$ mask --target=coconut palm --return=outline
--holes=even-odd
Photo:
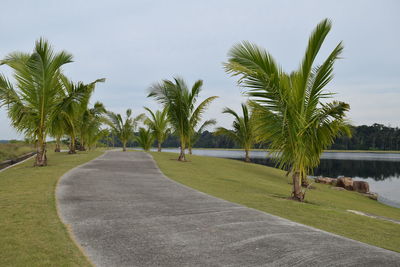
[[[96,84],[100,82],[105,82],[104,78],[98,79],[93,82],[89,84],[85,85],[87,89],[78,109],[78,114],[76,122],[77,134],[78,132],[80,143],[80,150],[85,152],[86,148],[85,146],[88,142],[90,131],[100,131],[100,129],[94,129],[96,128],[100,128],[101,124],[105,121],[104,116],[106,112],[104,105],[100,102],[96,102],[92,108],[89,108],[89,103],[92,95],[95,89]]]
[[[56,137],[56,149],[58,152],[59,144],[60,134],[68,136],[70,140],[69,149],[69,154],[75,154],[75,142],[76,138],[75,121],[78,113],[79,101],[60,101],[57,106],[57,109],[60,111],[54,113],[55,115],[51,120],[51,127],[49,132],[51,136]],[[75,91],[81,90],[82,91],[86,89],[82,86],[76,86],[70,81],[70,87],[62,86],[66,89],[60,94],[64,94],[60,97],[65,100],[67,99],[75,93]]]
[[[8,55],[0,63],[7,65],[13,70],[13,76],[15,80],[15,86],[3,76],[0,77],[0,105],[6,105],[13,125],[18,131],[35,140],[37,151],[35,166],[44,166],[47,164],[46,147],[46,138],[49,133],[51,121],[56,115],[56,108],[61,100],[59,96],[62,90],[62,86],[60,80],[61,69],[63,65],[72,62],[72,55],[64,51],[55,53],[49,43],[43,39],[39,39],[36,43],[32,53],[27,53],[15,52]]]
[[[101,102],[96,102],[92,108],[88,108],[88,104],[81,105],[81,112],[78,118],[77,124],[79,128],[80,144],[80,151],[86,151],[86,145],[90,146],[93,145],[93,141],[98,139],[94,137],[99,135],[101,131],[101,126],[106,120],[105,118],[106,110],[104,106]]]
[[[142,127],[140,127],[137,136],[135,136],[135,140],[140,144],[138,145],[144,149],[142,150],[149,151],[154,141],[155,137],[152,132],[151,128],[148,128],[146,129]]]
[[[232,125],[233,129],[231,130],[227,129],[223,127],[218,127],[214,134],[217,135],[224,135],[232,140],[242,147],[245,151],[245,161],[250,162],[249,152],[253,147],[256,142],[256,135],[254,127],[254,121],[253,117],[250,113],[246,104],[241,104],[243,116],[239,116],[235,111],[229,108],[224,108],[223,113],[232,115],[235,119]]]
[[[134,118],[130,117],[132,116],[132,111],[131,109],[127,109],[126,114],[125,121],[120,114],[118,114],[111,112],[107,112],[107,116],[108,118],[106,122],[112,129],[113,133],[119,138],[122,143],[124,153],[126,150],[126,145],[128,141],[132,140],[134,135],[133,135],[139,121],[143,120],[144,116],[144,114],[139,115]]]
[[[92,108],[86,108],[83,113],[81,117],[80,132],[80,141],[81,145],[80,149],[85,152],[86,146],[90,149],[94,146],[99,139],[104,136],[105,132],[101,128],[102,125],[106,120],[105,116],[106,110],[104,106],[101,102],[96,102]]]
[[[185,161],[185,149],[190,139],[192,132],[192,125],[197,125],[197,121],[201,121],[201,115],[209,104],[217,97],[215,96],[209,97],[203,101],[195,108],[195,105],[203,84],[202,80],[196,81],[190,91],[185,81],[181,78],[174,78],[173,81],[168,80],[164,80],[160,83],[154,84],[150,89],[149,97],[153,97],[168,110],[168,117],[173,130],[180,140],[180,154],[178,160],[181,161]]]
[[[102,129],[99,127],[90,127],[89,130],[89,134],[87,138],[87,146],[89,151],[96,148],[98,143],[100,139],[106,138],[108,134],[109,133],[107,129]]]
[[[332,80],[334,63],[339,57],[343,49],[341,41],[332,51],[321,65],[313,65],[316,57],[325,39],[331,28],[331,22],[325,18],[315,29],[310,37],[304,58],[299,68],[291,73],[285,73],[268,52],[261,48],[248,42],[244,42],[233,47],[229,53],[229,61],[224,65],[227,72],[239,77],[238,83],[247,89],[248,96],[253,100],[252,104],[258,133],[263,140],[268,140],[271,147],[275,152],[279,167],[289,169],[292,175],[293,183],[293,198],[300,201],[304,200],[304,193],[301,188],[301,182],[313,168],[319,164],[320,155],[324,149],[331,145],[337,136],[344,133],[349,134],[345,116],[349,108],[348,104],[337,101],[327,103],[327,99],[332,97],[332,93],[325,92],[324,87]]]
[[[65,134],[64,129],[65,127],[63,122],[62,116],[58,116],[52,121],[52,125],[50,130],[49,131],[50,136],[54,137],[55,139],[55,148],[54,152],[61,152],[61,139],[64,135]]]
[[[188,149],[190,156],[192,153],[192,148],[196,143],[198,141],[202,134],[208,126],[214,125],[216,124],[216,120],[214,119],[209,119],[211,120],[206,120],[199,128],[196,132],[195,127],[197,127],[192,125],[192,129],[188,144]]]
[[[165,108],[161,111],[157,110],[155,114],[152,110],[148,109],[150,108],[145,107],[145,111],[146,110],[150,113],[150,117],[147,117],[145,121],[144,122],[151,130],[153,135],[157,141],[158,151],[159,152],[161,152],[162,148],[161,147],[162,144],[168,136],[168,135],[170,131],[168,118],[167,113],[167,109]]]
[[[96,83],[105,81],[105,79],[99,79],[87,84],[81,83],[83,82],[74,83],[63,75],[61,75],[61,81],[63,90],[60,93],[61,100],[57,106],[56,116],[52,120],[52,131],[59,135],[59,128],[63,129],[64,133],[69,136],[70,141],[69,150],[69,154],[76,154],[76,145],[75,143],[79,133],[80,135],[80,145],[84,144],[85,140],[85,136],[82,132],[82,128],[87,128],[90,124],[90,112],[88,108],[88,102],[95,88]],[[100,103],[96,103],[92,112],[97,112],[104,113],[106,108]]]

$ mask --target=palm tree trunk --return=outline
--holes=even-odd
[[[249,151],[248,149],[245,149],[245,162],[250,162]]]
[[[76,154],[76,148],[75,141],[75,137],[73,134],[70,138],[70,145],[68,154]]]
[[[123,152],[126,152],[126,142],[123,142]]]
[[[55,152],[60,152],[61,151],[60,146],[61,146],[60,143],[60,137],[56,137],[56,143]]]
[[[191,146],[187,149],[189,150],[189,154],[192,155],[192,147]]]
[[[304,200],[304,196],[302,191],[301,188],[301,180],[300,173],[299,171],[295,171],[293,174],[292,179],[293,177],[293,199],[301,202]]]
[[[180,154],[178,160],[179,161],[186,161],[185,156],[185,149],[181,147],[180,150]]]
[[[81,151],[86,151],[84,139],[83,141],[83,137],[81,140],[81,145],[79,149]]]
[[[38,138],[37,145],[37,151],[36,160],[34,166],[46,166],[47,164],[46,147],[45,140],[44,142],[43,138]]]
[[[162,142],[158,141],[158,152],[161,152],[162,148],[161,147],[161,143]]]
[[[307,187],[309,186],[309,182],[306,175],[302,175],[301,180],[301,186],[303,187]]]
[[[181,139],[180,155],[179,156],[178,161],[186,161],[185,156],[185,144],[184,140]]]

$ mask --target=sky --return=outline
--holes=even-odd
[[[298,67],[303,56],[309,36],[315,26],[324,18],[331,18],[333,26],[320,52],[317,63],[321,62],[341,40],[344,44],[343,58],[335,64],[335,79],[327,86],[327,90],[337,93],[334,98],[350,104],[349,118],[354,125],[378,123],[400,127],[400,1],[345,1],[255,1],[220,0],[184,1],[154,1],[150,0],[132,1],[70,0],[66,1],[38,0],[32,1],[2,0],[0,22],[0,58],[4,58],[8,53],[16,51],[31,52],[37,39],[43,36],[51,43],[56,51],[65,50],[73,54],[74,62],[64,66],[64,73],[75,81],[90,82],[98,78],[107,78],[106,83],[97,85],[92,101],[102,101],[109,110],[120,113],[131,107],[135,115],[144,112],[143,107],[160,108],[154,100],[147,98],[148,89],[153,83],[176,76],[182,77],[191,85],[200,78],[205,82],[199,98],[215,95],[219,96],[204,115],[205,119],[216,118],[219,126],[230,127],[233,118],[220,112],[227,106],[239,111],[240,104],[246,101],[243,90],[237,86],[236,80],[224,72],[222,65],[227,59],[227,53],[234,44],[247,40],[265,48],[287,72],[292,71]],[[11,126],[4,106],[0,111],[0,139],[22,138]],[[11,71],[4,66],[0,66],[0,72],[11,78]]]

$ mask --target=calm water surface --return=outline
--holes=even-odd
[[[380,201],[386,204],[400,208],[400,153],[379,153],[357,152],[324,152],[321,157],[321,163],[319,167],[314,170],[314,176],[340,177],[341,176],[351,177],[355,180],[363,180],[369,183],[371,191],[378,193]],[[244,159],[244,152],[240,150],[197,149],[193,149],[193,154],[197,155],[218,157],[236,159]],[[263,151],[254,151],[250,153],[252,162],[259,164],[275,167],[275,163],[272,161],[270,153]],[[163,151],[170,152],[179,152],[179,149],[163,149]]]

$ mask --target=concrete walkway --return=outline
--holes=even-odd
[[[86,164],[71,171],[62,177],[57,190],[59,210],[64,223],[70,226],[76,239],[95,265],[101,266],[265,266],[400,266],[400,254],[364,244],[318,230],[252,209],[209,196],[174,182],[163,176],[150,156],[142,152],[107,152],[102,156]]]

